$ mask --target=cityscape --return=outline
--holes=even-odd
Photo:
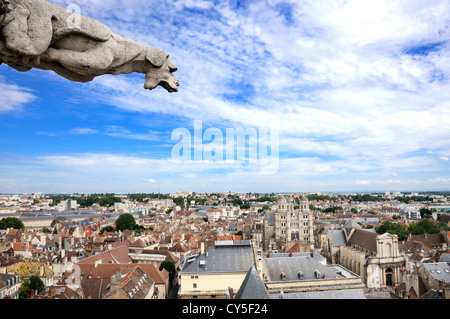
[[[169,194],[44,194],[40,193],[0,195],[0,298],[6,299],[288,299],[448,299],[450,292],[450,193],[404,193],[397,191],[381,193],[291,193],[265,194],[228,192],[224,193],[199,193],[183,191]]]
[[[309,300],[450,300],[450,24],[450,2],[446,0],[375,1],[343,0],[213,0],[0,0],[0,300],[118,300],[149,300],[172,316],[273,315],[292,301]]]

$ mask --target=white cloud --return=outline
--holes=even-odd
[[[428,183],[439,184],[446,183],[450,183],[450,178],[444,178],[438,177],[436,178],[428,179],[427,181]]]
[[[31,102],[37,98],[30,91],[29,89],[25,88],[12,84],[4,83],[3,77],[0,77],[0,91],[2,96],[0,106],[0,112],[10,112],[14,111],[21,110],[24,105]]]
[[[0,165],[0,174],[5,185],[13,184],[29,191],[58,192],[88,192],[109,191],[119,193],[155,191],[160,188],[161,192],[171,192],[181,188],[197,191],[227,191],[231,190],[260,192],[295,191],[313,191],[319,189],[331,191],[353,191],[359,188],[375,190],[382,189],[389,185],[395,185],[397,189],[412,189],[426,185],[430,189],[437,188],[441,185],[450,182],[449,178],[420,179],[413,176],[392,178],[387,174],[385,179],[377,173],[367,176],[365,167],[358,167],[358,162],[334,161],[330,162],[319,158],[280,159],[279,169],[273,174],[262,174],[259,165],[239,164],[227,161],[216,163],[173,160],[169,158],[157,159],[121,154],[101,153],[103,154],[83,153],[79,154],[52,155],[37,157],[12,158]],[[153,176],[150,178],[142,178],[142,176]],[[362,178],[354,179],[358,176],[365,176]]]
[[[100,132],[96,129],[88,128],[73,128],[75,129],[71,129],[70,132],[71,134],[82,135],[97,134]]]

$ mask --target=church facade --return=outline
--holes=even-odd
[[[309,200],[304,195],[300,200],[299,205],[299,209],[294,209],[294,204],[290,201],[288,197],[282,195],[277,197],[277,209],[274,211],[266,211],[264,219],[263,240],[263,250],[273,249],[273,244],[276,244],[277,248],[286,251],[290,250],[296,243],[307,244],[311,244],[314,242],[313,233],[313,215],[309,208]]]

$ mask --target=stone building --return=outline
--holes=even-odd
[[[397,235],[386,233],[381,235],[361,229],[355,229],[349,238],[347,246],[340,246],[339,257],[338,263],[359,275],[368,288],[390,287],[400,282],[400,269],[405,265],[405,257],[400,254],[398,247],[398,239]]]
[[[341,227],[337,229],[323,228],[319,233],[319,248],[327,259],[332,264],[339,264],[359,275],[368,288],[392,287],[402,281],[400,270],[405,267],[406,259],[400,250],[397,235],[386,233],[381,235],[376,233],[374,229],[364,229],[351,218]]]
[[[254,244],[249,240],[224,240],[222,241],[216,240],[213,246],[208,247],[198,255],[195,255],[188,259],[180,272],[178,297],[181,299],[225,299],[229,290],[238,291],[247,274],[248,270],[255,261],[255,251]]]
[[[276,242],[281,243],[277,249],[287,251],[297,243],[314,243],[313,232],[313,215],[309,208],[309,204],[308,199],[304,196],[300,199],[298,211],[294,209],[294,204],[286,196],[280,195],[277,200],[277,211],[266,211],[264,218],[263,241],[263,249],[267,251],[274,248],[270,246]]]

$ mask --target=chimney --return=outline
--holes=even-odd
[[[233,288],[228,287],[228,288],[230,299],[234,299],[234,295]]]

